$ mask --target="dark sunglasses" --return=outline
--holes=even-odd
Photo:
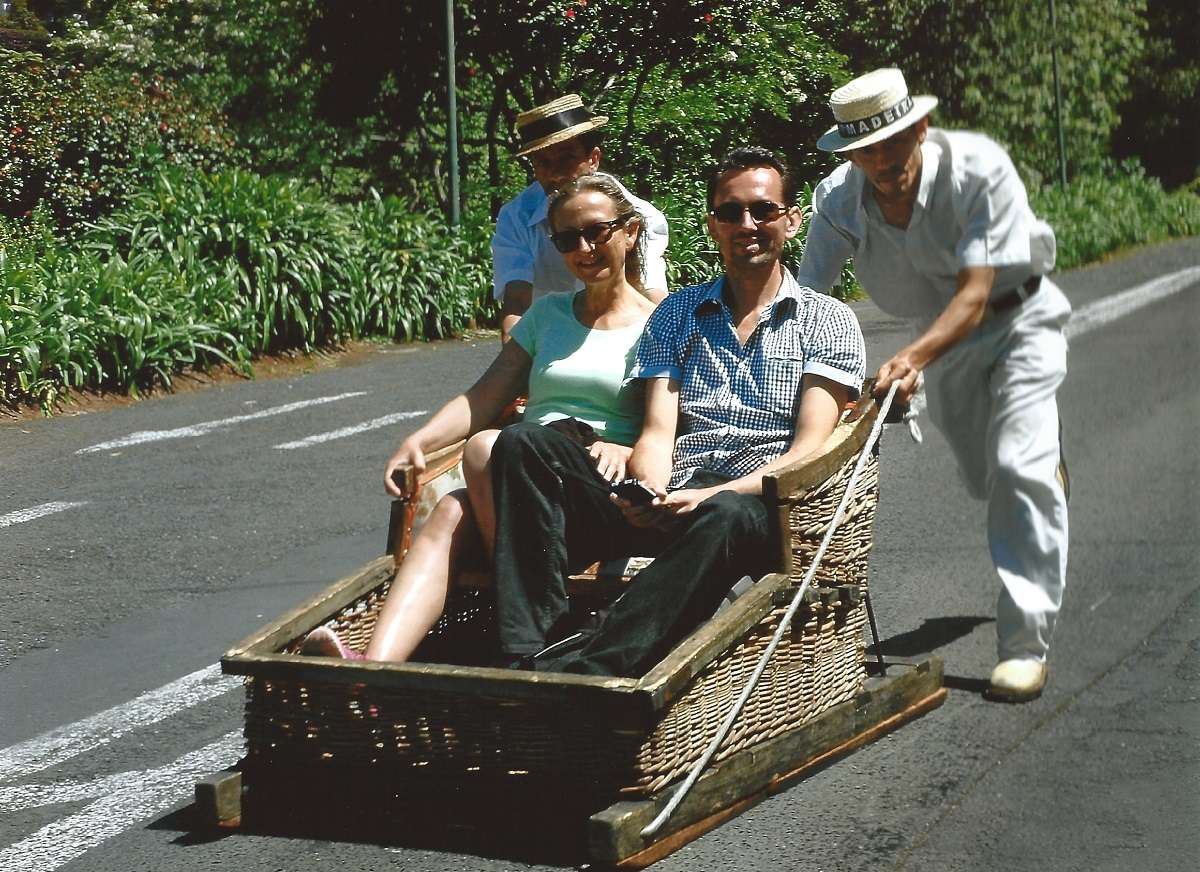
[[[587,241],[591,247],[608,241],[615,229],[627,223],[631,216],[623,216],[604,222],[598,222],[579,229],[569,229],[550,234],[550,238],[556,249],[561,253],[568,253],[577,249],[581,238]]]
[[[709,212],[719,222],[732,224],[741,222],[743,214],[748,211],[752,219],[757,223],[763,223],[776,220],[787,212],[788,207],[768,200],[759,200],[746,205],[730,201],[719,205]]]

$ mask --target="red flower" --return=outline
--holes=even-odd
[[[712,13],[705,13],[703,17],[706,23],[711,23],[714,17]]]
[[[476,68],[472,66],[468,66],[465,70],[467,76],[472,77],[476,75]]]
[[[164,133],[168,132],[169,128],[168,124],[164,121],[159,124],[158,128],[160,132]]]
[[[23,129],[19,126],[14,126],[11,131],[12,136],[18,136],[23,133]]]
[[[576,14],[574,9],[570,9],[565,10],[564,15],[569,19],[573,19]]]

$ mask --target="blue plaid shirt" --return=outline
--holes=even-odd
[[[735,477],[749,474],[783,454],[791,444],[799,409],[801,379],[806,372],[820,375],[847,386],[856,396],[865,375],[864,341],[856,318],[846,304],[798,285],[787,269],[775,302],[761,313],[759,323],[744,346],[739,345],[730,310],[721,297],[725,278],[675,291],[652,314],[642,335],[633,376],[640,378],[670,377],[679,383],[680,418],[670,487],[679,487],[699,468]]]

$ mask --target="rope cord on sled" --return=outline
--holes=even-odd
[[[776,630],[771,641],[761,656],[745,687],[703,755],[692,768],[687,777],[655,819],[639,833],[644,837],[653,837],[680,805],[725,739],[756,686],[770,659],[791,623],[816,572],[847,506],[864,465],[878,439],[899,384],[894,381],[880,405],[879,413],[845,488],[844,493],[806,574]]]

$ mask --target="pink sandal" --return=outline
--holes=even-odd
[[[334,631],[324,626],[320,626],[309,633],[302,642],[297,653],[307,656],[324,656],[359,661],[367,659],[364,654],[358,652],[346,645]]]

